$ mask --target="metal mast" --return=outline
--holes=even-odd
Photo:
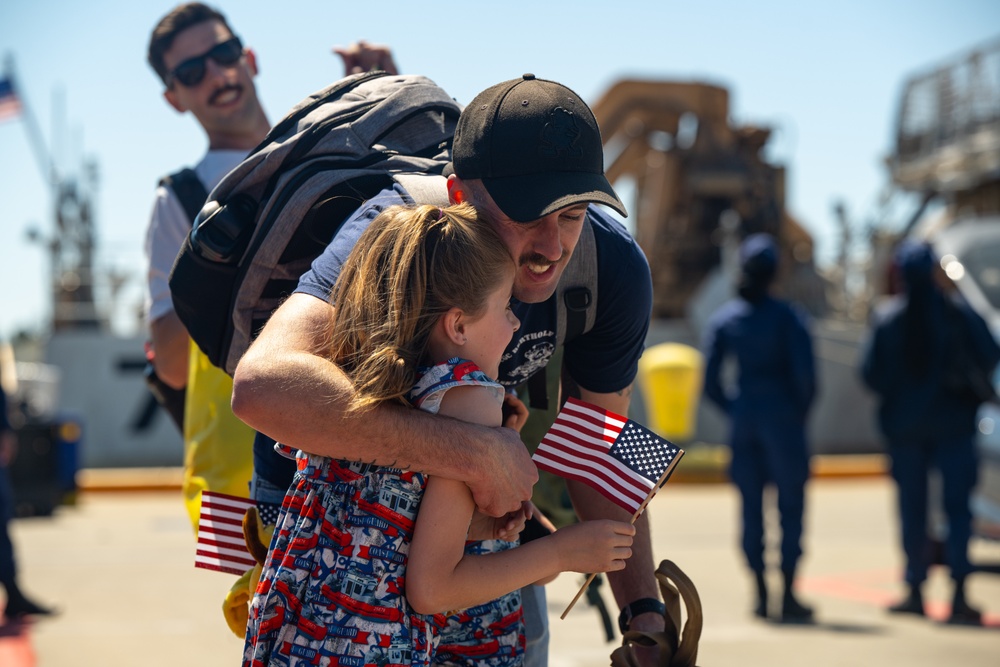
[[[21,101],[21,114],[44,181],[50,190],[54,211],[55,228],[49,236],[36,230],[29,231],[29,238],[43,244],[49,252],[52,305],[52,331],[84,328],[99,329],[108,327],[106,317],[101,315],[95,301],[94,276],[95,229],[93,200],[97,187],[97,169],[95,161],[85,161],[80,176],[61,175],[48,150],[23,90],[18,84],[13,57],[8,54],[5,64],[5,75]]]

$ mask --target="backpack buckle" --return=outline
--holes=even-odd
[[[584,311],[592,304],[592,295],[589,288],[582,286],[567,289],[564,293],[564,302],[568,310],[576,312]]]

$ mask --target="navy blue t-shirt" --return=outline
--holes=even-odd
[[[643,351],[651,314],[652,288],[650,273],[646,258],[636,242],[622,225],[595,206],[588,208],[588,217],[594,229],[598,264],[598,288],[595,324],[591,330],[565,343],[564,360],[568,373],[581,388],[597,393],[612,393],[628,387],[636,377],[638,361]],[[514,388],[545,367],[556,349],[556,300],[554,296],[545,302],[530,304],[514,301],[513,310],[521,323],[501,361],[497,380],[506,387]],[[344,262],[360,236],[375,217],[389,206],[414,203],[399,184],[367,201],[342,227],[326,249],[313,263],[311,269],[302,276],[296,291],[327,300]]]

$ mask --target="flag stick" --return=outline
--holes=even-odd
[[[634,513],[629,523],[634,525],[637,519],[651,500],[666,481],[673,469],[684,453],[684,449],[679,449],[677,454],[663,473],[658,481],[650,491],[645,499]],[[560,617],[563,621],[579,599],[589,586],[596,576],[596,572],[589,575],[587,579]]]

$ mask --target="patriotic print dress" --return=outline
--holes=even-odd
[[[251,606],[243,659],[244,667],[299,665],[479,665],[494,667],[522,664],[524,645],[520,598],[516,591],[491,602],[450,615],[420,615],[409,609],[404,592],[406,564],[414,523],[425,486],[425,477],[418,473],[309,455],[297,453],[298,472],[285,498],[263,572]],[[444,392],[457,385],[490,386],[502,401],[503,388],[472,363],[457,358],[424,370],[409,397],[414,406],[436,414]],[[493,540],[467,543],[465,552],[476,554],[510,549],[516,544]]]

